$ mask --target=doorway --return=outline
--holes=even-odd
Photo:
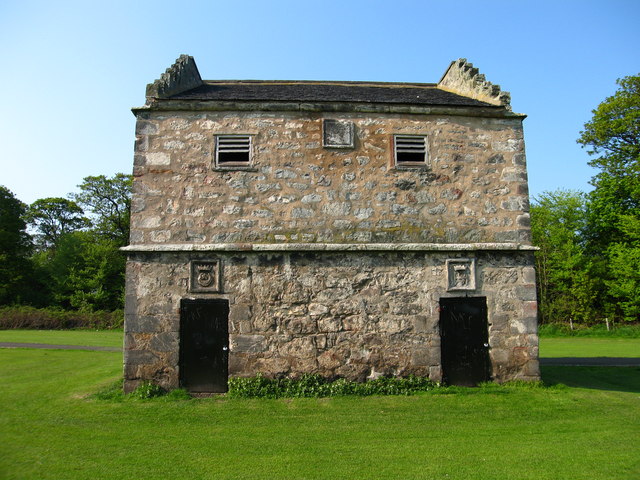
[[[228,300],[220,299],[182,299],[180,309],[180,334],[179,367],[180,386],[191,392],[200,393],[225,393],[228,388],[228,326],[229,304]]]
[[[460,298],[440,298],[440,305],[441,363],[442,361],[443,382],[448,385],[475,386],[481,382],[489,381],[491,377],[491,366],[489,356],[487,310],[486,297],[462,297]]]

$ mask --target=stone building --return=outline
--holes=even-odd
[[[130,391],[145,379],[169,388],[182,386],[194,392],[226,392],[228,376],[296,376],[307,373],[361,380],[383,375],[402,376],[413,374],[454,384],[473,384],[486,380],[538,379],[537,307],[522,123],[524,115],[511,112],[509,94],[492,84],[464,59],[453,61],[438,84],[289,81],[203,81],[192,57],[182,56],[157,81],[147,86],[146,105],[132,110],[137,118],[130,245],[124,249],[128,255],[125,336],[125,390]]]

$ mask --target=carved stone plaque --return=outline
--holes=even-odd
[[[221,278],[220,274],[221,266],[219,260],[202,261],[196,260],[190,262],[190,268],[189,291],[198,293],[211,293],[220,292],[221,288]]]
[[[330,119],[325,119],[323,122],[323,146],[331,148],[354,148],[355,144],[354,131],[354,126],[353,122],[347,121],[342,121]]]
[[[476,289],[475,259],[446,259],[447,277],[447,290],[450,291],[463,290],[467,291]]]

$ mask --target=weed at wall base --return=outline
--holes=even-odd
[[[381,395],[405,395],[432,390],[439,385],[427,378],[411,376],[406,378],[383,377],[362,383],[350,381],[342,378],[334,381],[329,381],[319,375],[306,374],[297,379],[282,378],[278,379],[271,379],[258,375],[254,377],[246,378],[236,377],[229,379],[229,390],[227,395],[232,398],[277,398],[328,397],[352,395],[358,396]]]

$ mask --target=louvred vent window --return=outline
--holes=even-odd
[[[233,165],[249,165],[251,161],[251,136],[247,135],[221,135],[216,137],[216,162],[218,166]]]
[[[397,135],[394,137],[395,149],[395,165],[400,167],[405,166],[426,166],[427,160],[427,145],[425,136],[415,136]]]

